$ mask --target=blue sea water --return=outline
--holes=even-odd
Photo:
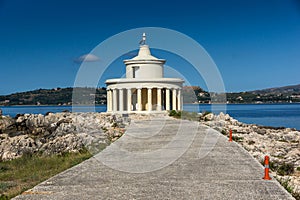
[[[242,122],[250,124],[255,124],[267,126],[278,127],[284,127],[295,128],[300,131],[300,104],[295,103],[293,104],[230,104],[226,105],[225,111],[231,116],[236,119]],[[186,105],[183,110],[191,111],[195,111],[195,106],[200,112],[207,111],[211,111],[217,115],[220,111],[224,112],[224,105],[219,105],[213,104],[214,107],[212,111],[212,105],[208,104],[201,104],[197,105]]]
[[[209,104],[184,104],[184,110],[196,112],[211,111],[217,114],[221,111],[227,113],[231,116],[242,122],[252,124],[256,124],[268,126],[279,127],[286,127],[295,128],[300,130],[300,104],[234,104],[222,105],[214,104],[213,106]],[[2,110],[4,115],[8,115],[13,117],[19,113],[25,113],[44,114],[48,112],[61,112],[67,110],[72,111],[72,106],[7,106],[9,107],[0,106]],[[106,105],[100,105],[95,107],[89,106],[78,106],[74,108],[76,112],[106,112]]]

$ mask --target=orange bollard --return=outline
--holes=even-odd
[[[271,180],[271,177],[269,175],[269,156],[265,156],[264,165],[265,163],[264,175],[263,179],[266,180]]]
[[[232,130],[230,128],[229,139],[230,143],[232,140]]]

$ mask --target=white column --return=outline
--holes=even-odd
[[[109,112],[109,89],[107,89],[107,112]]]
[[[115,89],[113,89],[113,112],[116,112],[117,110],[117,90]]]
[[[166,102],[166,109],[167,111],[170,110],[170,91],[167,87],[166,89],[166,93],[165,94],[166,98],[165,96]]]
[[[113,93],[111,89],[110,91],[110,111],[114,110],[113,109]]]
[[[162,108],[160,107],[162,107],[161,102],[161,88],[157,88],[157,110],[160,111],[161,111]]]
[[[124,109],[124,96],[123,89],[119,89],[119,111],[123,111]]]
[[[152,89],[150,88],[148,88],[148,93],[147,91],[148,99],[148,111],[151,111],[152,109]]]
[[[142,111],[142,95],[141,88],[138,88],[137,91],[137,99],[138,109],[136,110],[141,111]]]
[[[130,88],[128,89],[127,90],[127,111],[131,111],[132,110],[131,106],[132,108],[132,95],[131,88]]]
[[[107,112],[111,112],[112,110],[112,92],[109,88],[107,91]]]
[[[173,89],[172,92],[172,110],[177,110],[177,100],[176,102],[177,96],[177,89]]]
[[[181,89],[179,89],[177,95],[177,110],[182,110],[181,103]]]

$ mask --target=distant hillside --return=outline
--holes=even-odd
[[[40,89],[32,91],[10,94],[12,95],[6,95],[0,96],[0,105],[72,105],[72,98],[73,88],[56,88],[54,89]],[[298,85],[274,88],[245,92],[226,93],[227,103],[283,103],[300,102],[300,84]],[[106,104],[106,88],[76,88],[76,94],[79,94],[76,99],[76,104]],[[184,103],[211,103],[211,96],[215,97],[214,98],[214,103],[218,99],[218,95],[221,96],[220,94],[210,93],[204,90],[198,86],[183,86],[183,92]]]
[[[300,84],[298,85],[289,86],[281,87],[271,88],[246,92],[234,93],[227,93],[227,101],[230,103],[287,103],[300,102]]]
[[[56,88],[54,89],[40,89],[32,91],[23,92],[0,96],[0,105],[72,105],[72,96],[73,88]],[[98,104],[106,104],[106,88],[97,88],[95,93],[95,88],[75,88],[77,94],[80,94],[79,101],[75,103],[82,104],[89,104],[93,103]]]
[[[300,92],[300,84],[296,85],[294,85],[281,87],[271,88],[260,90],[256,90],[251,92],[258,94],[288,94],[292,95],[295,94],[299,94]]]
[[[298,85],[289,86],[274,88],[272,88],[261,90],[242,92],[226,93],[227,103],[287,103],[300,102],[300,84]],[[211,103],[211,96],[213,94],[215,102],[219,94],[213,93],[209,93],[205,91],[199,87],[195,86],[191,86],[189,87],[184,87],[183,90],[184,99],[185,103]],[[190,91],[193,90],[195,95]]]

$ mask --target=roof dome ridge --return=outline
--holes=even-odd
[[[137,56],[131,59],[134,60],[159,60],[159,59],[151,55],[151,53],[150,49],[148,45],[140,45],[140,48]]]
[[[156,56],[151,55],[151,51],[150,50],[149,45],[146,44],[146,35],[144,32],[143,35],[142,40],[138,43],[140,44],[139,48],[138,55],[130,59],[128,59],[124,60],[124,63],[127,64],[134,62],[137,63],[141,62],[146,63],[144,62],[159,63],[165,63],[166,61],[165,59],[161,59],[154,57]]]

